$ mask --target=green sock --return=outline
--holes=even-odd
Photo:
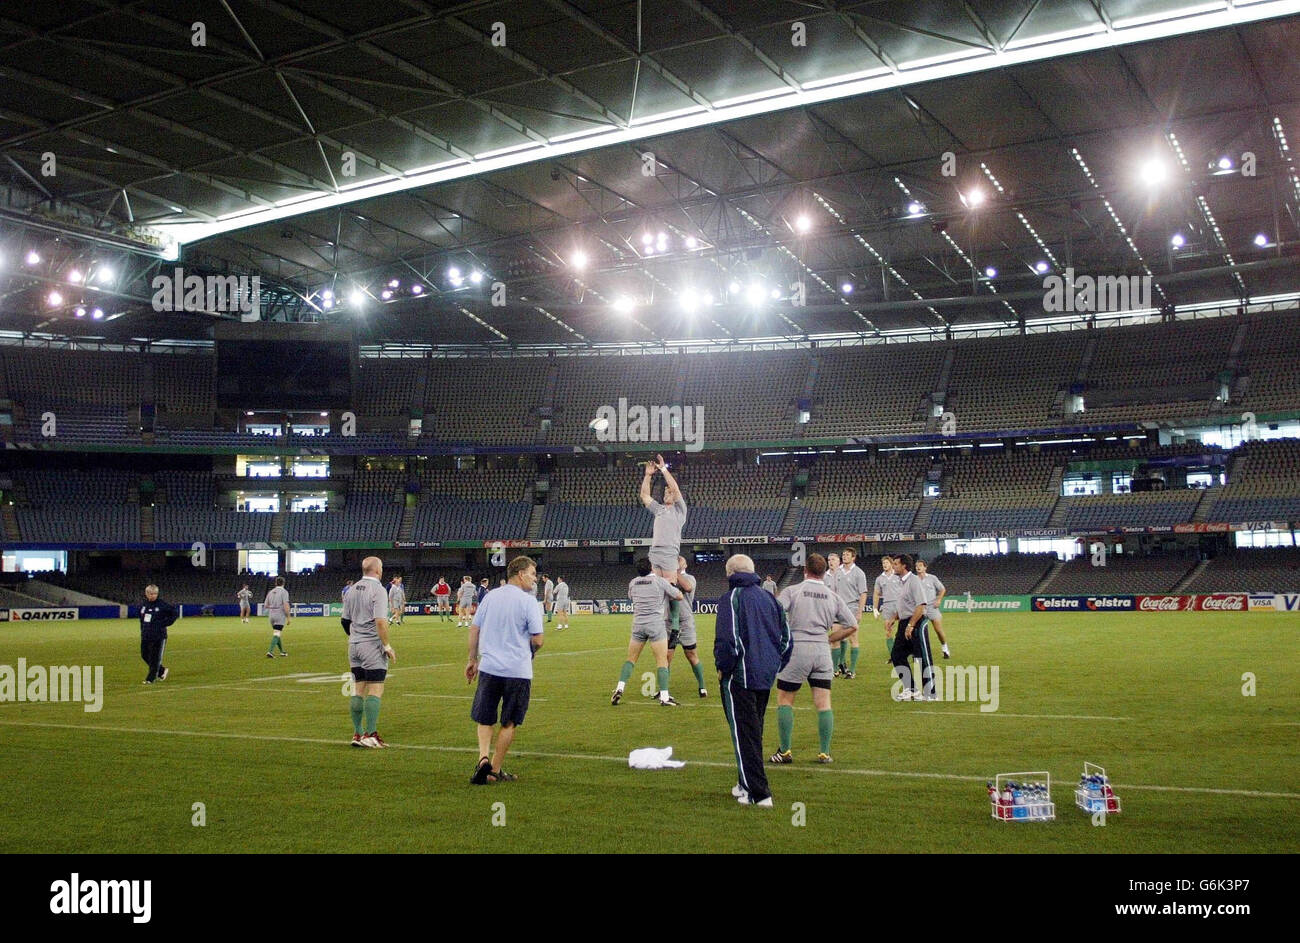
[[[777,712],[779,738],[780,744],[779,748],[781,752],[788,752],[791,746],[794,720],[794,713],[793,706],[780,705]]]
[[[833,728],[833,711],[830,709],[822,711],[818,711],[818,728],[820,743],[820,752],[829,755]]]
[[[350,712],[355,734],[360,734],[364,733],[363,726],[363,697],[356,695],[352,695],[349,700]]]
[[[623,665],[620,674],[619,681],[625,683],[629,678],[635,667],[634,662],[630,661],[626,661]]]
[[[702,664],[698,662],[692,665],[693,672],[697,680],[698,688],[702,690],[705,688],[704,678]]]
[[[894,636],[890,636],[885,639],[888,652],[892,655],[892,649],[894,645]]]
[[[848,657],[849,641],[841,641],[837,665],[841,667],[845,667],[847,663]]]
[[[380,711],[380,706],[381,700],[379,696],[367,695],[364,700],[365,729],[364,733],[375,733],[377,730],[377,721]]]
[[[859,657],[860,647],[856,646],[852,646],[850,650],[850,666],[849,668],[850,672],[855,672]]]
[[[268,648],[268,654],[273,654],[275,649],[277,639],[273,634],[270,644]]]
[[[662,668],[657,668],[656,672],[659,689],[662,693],[668,691],[670,671],[666,666]]]
[[[670,631],[675,632],[679,631],[680,621],[680,613],[679,606],[681,601],[677,600],[670,600],[671,620],[671,627]]]
[[[282,635],[276,635],[274,639],[275,646],[282,652],[284,651],[282,639]]]

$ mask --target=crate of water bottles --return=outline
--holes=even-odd
[[[993,782],[987,784],[992,817],[1000,821],[1049,821],[1055,819],[1055,807],[1051,799],[1051,782],[1050,773],[1046,771],[998,774]]]
[[[1076,806],[1088,813],[1097,813],[1116,814],[1122,812],[1119,797],[1114,794],[1105,771],[1102,767],[1086,762],[1075,792]]]

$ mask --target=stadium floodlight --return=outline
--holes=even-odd
[[[656,242],[659,248],[662,250],[667,246],[668,238],[667,234],[661,231],[656,238]]]
[[[795,227],[798,232],[805,233],[811,229],[812,223],[811,219],[805,214],[802,214],[795,219]]]
[[[387,301],[392,298],[393,292],[391,289],[386,288],[381,291],[381,300]]]
[[[728,289],[729,293],[733,295],[738,294],[741,290],[741,286],[738,281],[733,281],[729,283]]]
[[[104,318],[105,314],[102,308],[97,307],[92,310],[91,315],[94,320],[101,320]]]
[[[388,283],[388,287],[392,289],[398,289],[400,286],[400,281],[395,278]]]
[[[420,295],[423,291],[423,286],[417,283],[412,285],[411,290],[413,295]],[[460,280],[454,280],[453,284],[460,285]]]
[[[364,292],[358,288],[353,288],[349,295],[349,303],[358,308],[364,304],[366,296]]]
[[[649,246],[654,240],[653,234],[647,231],[648,232],[643,233],[641,240],[643,245]]]
[[[1180,233],[1175,233],[1171,239],[1171,246],[1174,248],[1182,248],[1185,244],[1185,237]]]
[[[774,288],[770,290],[770,295],[773,300],[779,300],[781,297],[781,292],[778,288]]]
[[[1226,156],[1220,157],[1217,163],[1218,169],[1222,171],[1230,171],[1233,167],[1233,163],[1230,157]]]
[[[702,305],[707,307],[713,305],[714,301],[713,295],[709,292],[705,291],[701,296]]]
[[[321,295],[323,299],[328,300],[332,300],[334,296],[333,290],[327,288],[322,291]]]
[[[1157,186],[1164,181],[1167,175],[1167,169],[1164,163],[1155,157],[1143,163],[1140,169],[1141,180],[1150,187]]]
[[[480,284],[483,280],[483,273],[478,270],[473,270],[469,277],[472,284]]]
[[[851,294],[854,290],[854,286],[852,282],[846,281],[841,284],[840,289],[843,294]]]
[[[458,267],[454,266],[448,267],[447,274],[448,278],[453,281],[461,278],[461,273]]]
[[[35,250],[31,250],[26,255],[25,260],[27,265],[32,266],[39,264],[41,261],[41,256]]]
[[[635,305],[633,299],[628,296],[621,296],[614,301],[613,306],[614,310],[622,314],[628,314],[634,309]]]
[[[47,297],[47,302],[49,306],[56,307],[62,304],[63,298],[61,294],[57,291],[51,291]]]
[[[97,270],[96,276],[96,280],[102,284],[110,283],[114,280],[115,274],[111,267],[102,267]]]
[[[975,187],[962,196],[962,201],[967,207],[974,208],[980,206],[985,200],[985,195],[982,189]]]
[[[331,309],[334,303],[332,298],[326,298],[322,300],[322,307],[325,309]]]
[[[700,299],[694,290],[689,288],[682,291],[679,296],[679,302],[683,310],[688,313],[693,313],[700,307]]]
[[[1035,264],[1034,269],[1038,274],[1044,274],[1050,270],[1049,264],[1045,261],[1041,260]]]
[[[74,313],[76,317],[80,318],[85,316],[86,312],[86,308],[84,306],[78,305],[75,309]]]
[[[746,300],[752,305],[756,307],[762,304],[766,293],[762,284],[758,282],[752,282],[746,290]]]
[[[73,269],[68,272],[67,279],[70,283],[77,284],[81,283],[84,277],[82,272],[78,269]]]
[[[689,249],[696,249],[698,246],[698,240],[693,236],[687,236],[685,240],[685,246]]]
[[[588,263],[588,256],[583,250],[576,250],[571,257],[571,263],[574,268],[580,270],[584,269]]]
[[[1261,248],[1269,246],[1269,240],[1266,234],[1260,233],[1255,236],[1253,241],[1256,246]]]
[[[984,271],[986,278],[991,279],[996,278],[998,273],[996,268],[992,266],[987,266]]]
[[[655,248],[653,244],[648,244],[643,247],[643,251],[646,256],[652,256],[655,252]]]
[[[918,217],[925,214],[925,206],[916,200],[908,204],[907,211],[908,215],[914,217]]]

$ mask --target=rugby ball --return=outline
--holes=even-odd
[[[603,417],[599,417],[592,420],[589,424],[589,428],[595,432],[600,433],[608,429],[610,424],[608,418]]]

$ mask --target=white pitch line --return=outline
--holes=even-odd
[[[434,694],[412,693],[405,693],[400,696],[418,698],[443,699],[470,700],[474,700],[474,696],[470,695],[450,695]],[[550,698],[538,697],[530,697],[530,703],[547,701]]]
[[[241,733],[120,727],[105,725],[56,723],[0,720],[2,726],[114,732],[150,735],[314,744],[342,747],[351,742],[340,738],[334,739],[263,735]],[[988,782],[988,776],[929,772],[866,769],[847,769],[840,766],[790,766],[786,774],[800,773],[823,775],[831,774],[943,780],[966,782]],[[1300,793],[1226,789],[1205,787],[1147,785],[1114,783],[1115,790],[1148,790],[1261,798],[1300,799]],[[513,756],[522,757],[627,763],[626,756],[511,750]],[[400,744],[391,742],[387,745],[392,748],[422,751],[472,754],[476,752],[474,747],[415,744]],[[735,769],[733,761],[688,760],[688,765],[710,768]]]

